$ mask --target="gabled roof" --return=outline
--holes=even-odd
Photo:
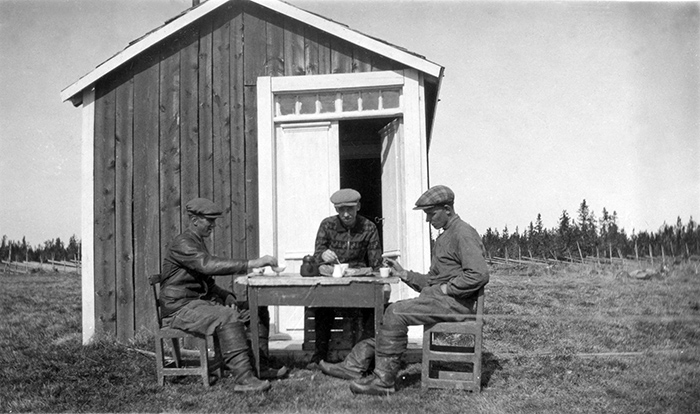
[[[342,24],[306,11],[279,0],[247,0],[259,5],[300,21],[311,26],[422,72],[436,79],[439,84],[442,75],[443,67],[426,59],[422,56],[409,52],[404,49],[353,30]],[[70,100],[101,78],[110,73],[123,64],[138,56],[141,52],[154,45],[229,2],[234,0],[208,0],[185,11],[167,22],[163,25],[131,43],[124,49],[60,92],[62,101]]]

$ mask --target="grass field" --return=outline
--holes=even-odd
[[[3,286],[0,290],[0,412],[227,412],[300,413],[684,413],[700,413],[700,276],[692,263],[679,265],[655,280],[638,280],[616,275],[621,268],[580,266],[544,270],[531,268],[495,269],[486,291],[486,314],[483,389],[479,395],[459,391],[421,390],[419,364],[405,365],[400,375],[399,392],[388,398],[351,395],[346,382],[304,369],[299,361],[285,361],[294,366],[290,378],[274,383],[271,391],[262,395],[243,395],[230,393],[231,381],[225,378],[206,390],[195,378],[169,380],[163,388],[156,384],[154,358],[133,349],[153,350],[152,340],[145,332],[130,344],[121,344],[104,337],[87,346],[81,345],[80,276],[66,273],[0,274]]]

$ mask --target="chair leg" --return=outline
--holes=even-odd
[[[175,360],[175,366],[179,368],[183,366],[182,363],[182,359],[181,355],[179,339],[177,338],[172,338],[171,341],[172,348],[174,360]]]
[[[213,335],[213,342],[215,354],[215,360],[218,367],[215,371],[216,375],[220,379],[224,377],[224,363],[223,356],[219,340],[217,335]]]
[[[427,326],[424,326],[423,340],[422,355],[422,363],[421,384],[422,388],[428,388],[429,382],[430,353],[431,339],[432,334],[430,330]]]
[[[207,343],[206,338],[201,338],[197,340],[200,354],[200,366],[202,379],[204,386],[208,387],[210,386],[209,377],[209,365]]]
[[[164,386],[164,352],[163,339],[157,336],[155,340],[156,366],[156,371],[157,379],[159,386]]]

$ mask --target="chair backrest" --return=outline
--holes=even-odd
[[[476,320],[478,323],[482,323],[483,321],[484,303],[484,287],[482,287],[478,292],[477,297],[476,316]]]
[[[149,277],[149,282],[152,288],[155,306],[157,320],[159,329],[162,328],[161,313],[161,308],[159,298],[159,293],[161,278],[161,274],[154,274]]]

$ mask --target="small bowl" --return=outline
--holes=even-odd
[[[279,274],[283,272],[286,268],[286,265],[279,265],[281,266],[273,267],[272,266],[272,270],[276,273]]]

